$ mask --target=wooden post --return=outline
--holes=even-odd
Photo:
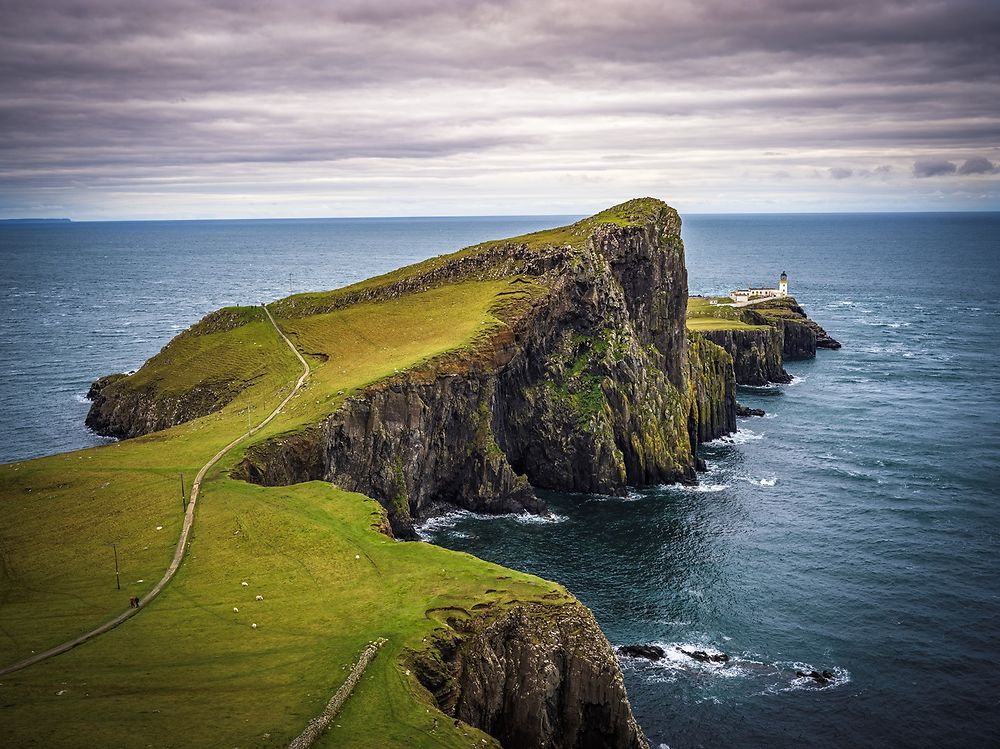
[[[120,592],[120,576],[118,559],[117,554],[117,547],[115,542],[110,545],[113,547],[114,553],[117,591],[118,589]]]

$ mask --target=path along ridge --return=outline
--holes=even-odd
[[[12,673],[68,651],[115,628],[139,612],[144,605],[152,601],[174,577],[182,561],[194,519],[194,513],[201,485],[207,473],[224,455],[241,442],[269,424],[300,389],[311,372],[308,363],[278,325],[265,304],[261,304],[269,320],[279,335],[292,351],[303,366],[303,372],[290,393],[264,420],[239,436],[214,455],[199,471],[192,486],[190,497],[180,535],[172,561],[159,581],[140,601],[140,608],[130,608],[112,619],[90,631],[54,647],[21,660],[0,669],[0,676]]]

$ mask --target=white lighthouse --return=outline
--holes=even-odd
[[[779,278],[779,283],[778,288],[773,288],[751,287],[732,291],[729,295],[733,302],[737,306],[742,306],[767,299],[783,298],[788,296],[788,278],[786,273],[783,271]]]

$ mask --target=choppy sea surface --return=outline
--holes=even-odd
[[[687,216],[684,228],[691,293],[722,293],[739,284],[769,285],[787,270],[793,295],[844,347],[786,367],[796,378],[790,385],[740,390],[740,401],[767,410],[767,417],[741,420],[739,433],[701,448],[710,468],[698,487],[645,487],[623,498],[546,494],[552,518],[486,517],[460,513],[432,520],[421,530],[427,540],[560,581],[591,607],[613,644],[659,643],[668,653],[660,663],[622,659],[632,706],[653,747],[991,747],[1000,743],[1000,490],[1000,379],[996,372],[1000,316],[1000,214],[845,215]],[[10,461],[99,443],[83,426],[85,388],[97,375],[136,368],[178,331],[218,306],[272,299],[294,291],[335,287],[478,241],[563,224],[567,217],[119,223],[0,227],[0,294],[6,319],[0,346],[0,460]],[[725,651],[726,664],[698,664],[681,650]],[[794,674],[815,669],[832,671],[835,679],[824,687]]]

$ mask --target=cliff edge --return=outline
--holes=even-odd
[[[432,289],[490,283],[489,316],[477,337],[459,350],[447,351],[344,395],[310,425],[256,444],[236,470],[238,477],[267,486],[321,479],[379,499],[389,512],[394,532],[412,539],[411,521],[450,505],[484,512],[543,511],[534,488],[621,495],[631,486],[696,481],[696,444],[735,430],[735,381],[725,353],[706,340],[694,346],[685,328],[687,280],[679,214],[663,202],[648,198],[630,201],[567,227],[469,247],[336,292],[298,295],[273,303],[269,308],[302,351],[323,357],[323,341],[309,333],[315,321],[343,310],[388,303],[408,303]],[[150,411],[149,377],[143,370],[97,389],[92,414],[102,413],[104,433],[130,435],[163,422],[140,416]],[[207,387],[188,388],[187,408],[158,409],[179,418],[211,408],[210,398],[195,397]],[[221,324],[211,316],[195,327],[217,329]],[[166,357],[173,343],[149,364]],[[172,404],[184,397],[171,392]]]

